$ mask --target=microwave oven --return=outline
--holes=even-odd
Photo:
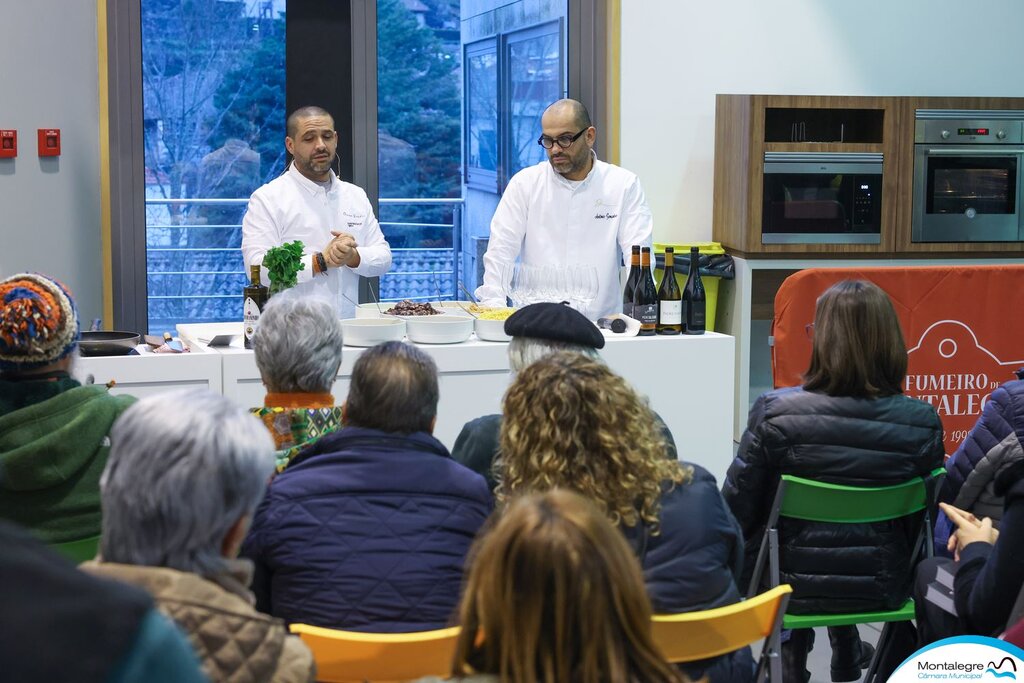
[[[805,153],[767,152],[764,156],[762,221],[762,244],[879,244],[881,240],[881,207],[883,155],[879,153]]]

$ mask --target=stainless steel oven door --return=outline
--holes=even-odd
[[[916,144],[915,149],[912,232],[912,242],[1000,242],[1021,240],[1021,175],[1024,146],[965,145],[949,146],[930,144]]]

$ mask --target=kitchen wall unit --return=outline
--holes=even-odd
[[[874,254],[893,251],[896,231],[898,136],[900,111],[895,98],[755,95],[717,95],[713,219],[713,238],[734,253],[742,255]],[[882,154],[882,196],[879,244],[763,244],[761,229],[765,153],[809,153]]]
[[[898,189],[896,212],[897,222],[894,251],[900,253],[917,253],[924,257],[945,254],[965,256],[1024,251],[1024,242],[969,242],[915,243],[911,241],[913,204],[915,115],[918,110],[1018,110],[1024,112],[1024,98],[934,97],[906,97],[897,99],[901,124],[897,149]],[[1021,173],[1024,169],[1018,168],[1016,172]]]
[[[919,109],[982,110],[1024,110],[1024,98],[788,96],[784,95],[717,95],[714,174],[713,237],[731,253],[752,258],[805,257],[925,257],[941,255],[979,256],[1021,252],[1024,242],[914,243],[911,239],[913,196],[915,112]],[[810,152],[879,153],[883,155],[880,239],[877,244],[763,244],[762,239],[765,152],[805,153]]]

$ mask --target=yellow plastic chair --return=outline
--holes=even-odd
[[[654,616],[652,620],[652,633],[656,644],[669,662],[682,663],[715,657],[741,648],[760,640],[764,641],[755,681],[763,681],[766,674],[772,683],[781,683],[781,662],[779,658],[779,629],[792,589],[788,584],[783,584],[744,601],[718,608],[695,612]]]
[[[51,548],[77,564],[96,558],[98,551],[100,540],[100,535],[92,537],[68,542],[49,544]]]
[[[437,676],[447,678],[450,674],[456,644],[460,631],[459,627],[412,633],[369,633],[337,630],[302,624],[293,624],[289,627],[312,651],[317,668],[317,681],[325,683],[387,683],[413,680],[426,676]]]

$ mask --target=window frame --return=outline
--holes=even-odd
[[[110,149],[109,186],[103,188],[110,211],[110,288],[113,319],[110,323],[115,329],[148,330],[146,245],[141,44],[141,0],[106,0],[107,41],[108,117],[100,123],[108,128]],[[617,59],[619,0],[569,0],[563,34],[568,96],[587,102],[595,126],[608,133],[598,140],[599,153],[604,140],[617,140],[617,132],[609,128],[610,112],[617,109],[617,79],[609,78],[610,56]],[[353,181],[363,187],[375,207],[378,195],[376,134],[377,126],[376,30],[377,0],[364,0],[351,3]],[[605,156],[614,162],[618,154],[614,144]],[[495,183],[489,190],[499,194],[505,188]],[[369,282],[361,283],[361,301],[365,292]]]
[[[465,44],[463,48],[463,66],[464,74],[463,97],[464,106],[463,135],[464,182],[468,186],[479,190],[500,192],[502,188],[499,177],[503,162],[501,139],[502,121],[501,111],[502,91],[501,59],[499,49],[499,43],[497,35]],[[490,170],[471,164],[469,151],[471,131],[469,106],[465,103],[469,101],[471,91],[469,62],[472,57],[493,53],[495,60],[495,91],[497,99],[497,106],[495,126],[498,137],[495,148],[496,160],[496,170]]]

